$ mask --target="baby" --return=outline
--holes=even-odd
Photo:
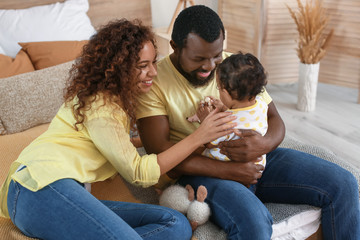
[[[187,118],[191,122],[196,121],[201,122],[214,108],[219,108],[223,111],[228,111],[236,115],[237,129],[251,129],[256,131],[265,136],[268,127],[267,120],[267,111],[268,107],[261,94],[267,82],[265,72],[263,67],[256,57],[249,53],[245,54],[239,53],[226,58],[218,67],[216,71],[217,77],[217,85],[219,89],[220,100],[210,96],[202,100],[195,116]],[[240,137],[234,133],[232,133],[215,140],[207,144],[205,149],[201,154],[214,159],[226,161],[231,160],[225,155],[221,154],[217,144],[223,141],[235,140]],[[266,163],[266,157],[264,154],[261,161],[257,162],[265,167]]]

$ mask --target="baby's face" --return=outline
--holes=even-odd
[[[217,87],[219,90],[220,99],[224,105],[228,108],[230,108],[232,104],[231,104],[233,100],[229,93],[228,93],[225,89],[221,88],[221,85],[219,81],[218,76],[217,77]]]

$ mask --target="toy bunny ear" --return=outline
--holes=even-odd
[[[191,185],[187,184],[185,187],[188,191],[189,192],[188,197],[189,201],[193,201],[195,198],[194,190]]]
[[[205,186],[201,185],[198,187],[197,194],[197,200],[200,202],[204,202],[207,196],[207,190]]]

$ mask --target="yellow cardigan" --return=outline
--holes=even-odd
[[[129,118],[120,106],[113,104],[104,104],[103,99],[98,97],[91,107],[90,111],[86,112],[86,119],[83,126],[79,126],[79,132],[74,129],[75,120],[71,108],[63,104],[47,130],[24,149],[16,161],[12,164],[7,178],[0,190],[0,216],[9,217],[7,206],[7,196],[9,183],[12,179],[32,191],[37,191],[51,183],[63,178],[71,178],[83,183],[89,183],[106,180],[119,172],[128,182],[146,187],[157,183],[160,176],[160,169],[155,154],[140,156],[130,141],[129,130]],[[22,171],[15,172],[21,164],[27,166]]]

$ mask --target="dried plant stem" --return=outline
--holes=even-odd
[[[305,7],[301,2],[301,0],[297,0],[298,8],[297,10],[293,10],[287,5],[286,5],[292,17],[295,22],[299,36],[297,41],[298,45],[297,52],[300,62],[307,64],[313,64],[319,62],[324,56],[330,40],[333,34],[333,29],[331,29],[329,33],[325,35],[325,29],[328,22],[328,18],[326,14],[325,10],[322,6],[322,0],[306,0]]]

